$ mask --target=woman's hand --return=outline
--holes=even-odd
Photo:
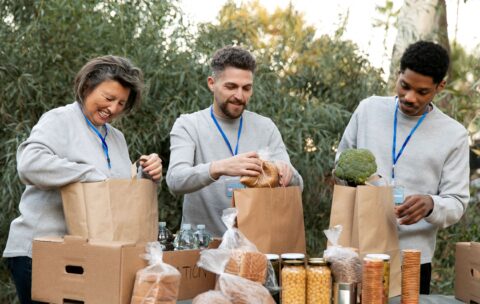
[[[142,155],[140,158],[139,163],[142,167],[144,172],[151,176],[152,180],[156,182],[162,179],[162,162],[158,155],[159,154],[153,153],[149,155]]]

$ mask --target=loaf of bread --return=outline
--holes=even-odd
[[[261,284],[265,283],[267,272],[267,260],[266,256],[262,253],[256,252],[247,252],[239,250],[233,250],[230,258],[225,267],[225,272],[231,274],[237,275],[252,281],[257,282]]]
[[[145,272],[143,268],[137,272],[132,298],[131,304],[141,303],[146,304],[160,304],[175,303],[178,296],[181,275],[178,273],[151,273]]]
[[[211,291],[208,291],[198,295],[193,299],[192,304],[234,304],[222,293],[223,292],[210,290]]]
[[[262,171],[259,176],[252,177],[254,176],[242,176],[239,181],[244,185],[251,188],[273,188],[279,186],[279,177],[278,170],[275,164],[271,162],[267,161],[262,161]]]
[[[156,300],[153,298],[149,298],[139,297],[133,296],[131,300],[130,304],[176,304],[177,301],[176,300],[170,301],[164,301]]]
[[[249,304],[254,303],[271,304],[275,304],[275,302],[267,289],[262,285],[256,282],[251,281],[237,276],[226,274],[222,274],[224,275],[220,275],[218,282],[218,289],[225,295],[230,299],[233,304]]]

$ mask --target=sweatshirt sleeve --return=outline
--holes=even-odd
[[[466,130],[457,141],[457,143],[447,159],[442,169],[442,174],[439,186],[439,191],[437,195],[431,195],[434,202],[434,207],[430,215],[425,218],[426,221],[441,228],[447,227],[459,221],[467,208],[470,195],[469,194],[469,148]]]
[[[196,146],[191,134],[188,130],[185,116],[181,116],[175,123],[170,133],[170,161],[166,179],[167,184],[170,190],[173,194],[178,195],[189,193],[199,190],[204,187],[209,185],[215,181],[209,174],[210,163],[205,163],[194,166],[194,159]]]
[[[358,113],[360,106],[353,114],[346,128],[345,129],[338,147],[335,158],[335,163],[337,162],[340,155],[344,150],[349,149],[353,149],[357,148],[357,143],[358,121]]]
[[[17,151],[17,170],[21,181],[28,185],[33,185],[43,189],[51,189],[63,186],[69,183],[87,181],[100,181],[106,179],[106,176],[91,165],[82,163],[70,162],[64,150],[74,144],[75,139],[70,137],[68,131],[68,121],[62,121],[62,116],[51,111],[42,116],[37,124],[32,130],[30,135],[27,140],[20,145]]]
[[[289,164],[293,172],[292,178],[289,185],[295,186],[299,186],[303,192],[303,178],[296,169],[292,165],[280,132],[274,123],[270,120],[272,126],[272,130],[268,146],[272,154],[271,157],[273,161],[278,160],[283,161]]]

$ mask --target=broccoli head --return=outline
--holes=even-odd
[[[341,153],[336,166],[335,171],[335,175],[339,178],[346,181],[350,185],[363,185],[369,177],[377,171],[377,167],[375,157],[372,152],[366,149],[347,149]]]

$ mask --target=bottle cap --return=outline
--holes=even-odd
[[[166,222],[159,222],[159,226],[162,227],[166,227]]]
[[[323,258],[309,258],[308,260],[308,264],[312,265],[316,265],[321,266],[327,265],[327,261]]]
[[[306,256],[302,253],[283,253],[285,254],[281,254],[282,261],[283,260],[287,260],[304,259],[305,257]]]
[[[205,229],[205,225],[203,224],[198,224],[197,227],[197,229]]]
[[[190,230],[191,228],[191,224],[182,224],[182,229],[186,230]]]
[[[367,258],[378,259],[385,261],[389,261],[390,260],[390,256],[386,254],[367,254],[366,256]]]
[[[280,256],[277,254],[265,254],[268,260],[279,260]]]

